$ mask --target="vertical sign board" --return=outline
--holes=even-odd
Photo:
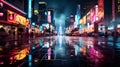
[[[98,0],[98,19],[100,19],[104,18],[104,0]]]
[[[28,18],[31,18],[32,14],[32,0],[28,0]]]
[[[48,18],[47,18],[49,23],[51,23],[51,11],[48,11]]]
[[[95,13],[96,15],[95,8],[94,6],[90,11],[90,17],[91,15],[90,19],[92,24],[96,21],[96,17]]]

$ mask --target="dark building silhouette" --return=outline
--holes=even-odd
[[[10,3],[20,9],[24,11],[24,2],[28,0],[4,0]]]
[[[39,11],[39,15],[38,18],[39,16],[38,20],[40,20],[38,22],[40,25],[46,23],[47,23],[47,6],[46,2],[39,2],[38,11]]]
[[[104,18],[106,22],[107,20],[108,24],[111,20],[112,22],[112,0],[106,1],[108,0],[104,0]]]
[[[114,0],[115,4],[114,3],[115,7],[115,16],[116,18],[120,18],[120,0]]]

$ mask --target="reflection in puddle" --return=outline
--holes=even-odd
[[[25,58],[28,54],[30,49],[25,48],[25,49],[22,50],[15,55],[16,60],[21,60]]]
[[[79,52],[88,59],[86,60],[89,61],[91,63],[96,63],[92,65],[96,65],[100,63],[100,62],[104,63],[103,60],[105,58],[103,53],[101,52],[104,51],[99,48],[96,48],[97,44],[98,45],[106,44],[107,45],[105,41],[99,40],[101,41],[97,41],[97,38],[96,40],[93,38],[88,38],[90,37],[85,38],[81,37],[79,38],[75,37],[77,38],[69,37],[66,39],[66,44],[69,43],[69,45],[75,45],[73,46],[75,49],[75,55],[76,57],[78,52],[79,54]]]
[[[48,53],[48,60],[51,60],[51,48],[48,48],[47,55]]]
[[[28,66],[31,67],[32,67],[32,55],[30,53],[28,56]]]
[[[31,67],[35,65],[33,64],[39,64],[44,62],[42,61],[48,61],[48,59],[50,63],[51,59],[53,61],[64,60],[73,61],[77,59],[77,61],[80,60],[79,62],[86,62],[88,65],[88,67],[90,66],[95,67],[95,66],[100,67],[99,65],[104,66],[103,62],[104,63],[111,63],[115,61],[106,61],[106,59],[109,60],[113,60],[114,56],[113,46],[114,47],[115,47],[116,52],[119,52],[119,43],[114,44],[113,42],[110,42],[106,40],[105,41],[101,39],[97,38],[97,39],[89,37],[73,37],[61,36],[57,36],[55,37],[48,37],[40,38],[33,40],[19,41],[9,42],[5,42],[1,43],[0,48],[0,65],[14,65],[14,64],[18,66],[22,66],[26,65],[26,67]],[[69,63],[68,61],[67,63]]]

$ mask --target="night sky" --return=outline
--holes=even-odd
[[[59,17],[63,14],[67,16],[68,15],[72,13],[73,14],[75,14],[76,6],[76,0],[36,0],[36,9],[38,6],[38,2],[39,2],[43,1],[47,3],[47,7],[50,8],[48,7],[55,8],[55,16],[58,17]]]
[[[63,28],[65,25],[65,21],[67,16],[70,16],[70,14],[75,14],[76,12],[76,8],[77,2],[76,1],[78,0],[36,0],[35,3],[35,9],[38,9],[38,2],[46,2],[47,3],[47,7],[50,8],[54,8],[55,10],[54,18],[57,31],[58,29],[59,31],[60,24]],[[79,0],[79,1],[80,1],[81,0]]]
[[[46,2],[47,3],[47,7],[50,8],[54,8],[55,9],[54,13],[55,11],[54,16],[55,24],[58,30],[61,24],[62,28],[63,26],[64,28],[65,24],[66,17],[70,16],[70,14],[71,14],[75,15],[76,13],[77,4],[80,4],[82,8],[83,7],[86,5],[87,5],[88,2],[96,1],[98,0],[35,0],[35,9],[38,9],[38,3],[41,2]]]

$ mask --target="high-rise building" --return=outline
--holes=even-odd
[[[54,14],[54,8],[48,8],[48,13],[46,14],[48,14],[47,18],[49,25],[50,23],[49,27],[51,32],[53,32],[53,31],[55,27]]]
[[[120,18],[120,0],[112,0],[116,3],[114,4],[115,6],[115,15],[116,19],[119,18]]]
[[[104,0],[104,8],[105,14],[104,12],[105,16],[104,15],[105,19],[110,21],[114,19],[115,20],[120,17],[120,0],[110,0],[108,1]],[[108,7],[109,7],[109,8],[108,9]]]
[[[79,24],[80,16],[81,18],[80,9],[80,3],[79,5],[78,3],[77,8],[75,19],[75,25],[78,25]]]
[[[104,18],[106,22],[104,23],[108,23],[112,21],[112,0],[106,1],[107,0],[103,0],[104,4]],[[109,8],[108,9],[108,7],[109,7]]]
[[[117,22],[118,24],[117,20],[120,16],[120,0],[110,0],[108,1],[104,0],[104,25],[105,23],[108,27],[108,30],[112,30],[115,29]],[[109,7],[109,8],[108,9],[108,7]]]
[[[45,2],[39,2],[38,11],[39,9],[39,14],[38,19],[39,17],[39,22],[37,23],[42,24],[47,23],[47,3]]]

